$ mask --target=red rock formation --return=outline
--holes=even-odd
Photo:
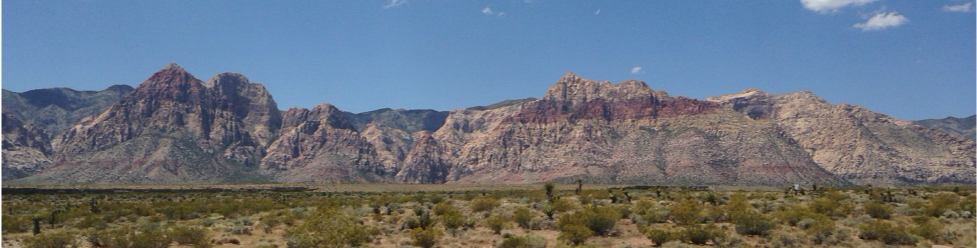
[[[261,85],[250,83],[244,76],[234,73],[221,73],[205,84],[174,63],[157,72],[114,105],[100,114],[83,120],[56,139],[53,144],[59,152],[56,157],[57,163],[44,178],[53,178],[59,182],[179,182],[202,181],[233,181],[238,179],[231,175],[248,167],[256,167],[264,153],[262,143],[274,136],[280,121],[274,101]],[[108,172],[88,175],[83,170]]]
[[[382,164],[377,162],[375,147],[364,139],[348,120],[345,114],[330,104],[320,104],[311,110],[302,108],[291,108],[284,114],[281,134],[267,149],[268,153],[262,161],[261,168],[276,176],[276,181],[287,182],[362,182],[385,181],[392,175],[386,175]]]

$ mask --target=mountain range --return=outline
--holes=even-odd
[[[915,121],[899,120],[852,104],[832,104],[808,91],[776,95],[753,89],[702,99],[672,96],[635,79],[616,83],[586,79],[572,73],[562,76],[539,98],[507,100],[494,104],[447,111],[388,109],[349,114],[326,102],[315,107],[281,110],[265,87],[240,74],[226,71],[203,82],[176,64],[169,64],[135,88],[119,85],[100,91],[78,91],[62,88],[3,93],[3,181],[10,184],[292,182],[457,183],[505,183],[572,182],[683,185],[727,185],[782,186],[796,183],[846,186],[856,184],[891,185],[975,183],[974,118]]]

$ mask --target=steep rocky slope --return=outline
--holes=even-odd
[[[973,115],[964,118],[948,117],[941,119],[928,119],[915,121],[916,123],[921,125],[955,134],[968,139],[974,140],[977,135],[977,119],[977,115]]]
[[[115,85],[100,91],[79,91],[66,88],[53,88],[32,90],[20,93],[14,92],[4,89],[2,97],[3,111],[27,124],[53,134],[59,133],[69,128],[86,116],[100,113],[123,97],[122,96],[133,90],[132,86],[124,85]]]
[[[546,181],[573,181],[577,179],[594,182],[689,184],[785,185],[793,182],[809,183],[813,182],[842,185],[847,183],[819,167],[788,137],[765,122],[758,122],[733,111],[722,109],[718,104],[681,97],[672,97],[661,91],[655,91],[640,81],[627,81],[616,84],[583,79],[573,74],[566,74],[541,99],[488,110],[466,109],[452,111],[445,125],[434,134],[439,143],[426,145],[419,157],[448,156],[439,161],[418,163],[406,162],[404,170],[413,171],[414,177],[397,177],[422,181],[424,174],[429,182],[452,181],[487,183],[494,182],[527,183]]]
[[[281,135],[268,148],[268,153],[261,162],[261,168],[268,173],[274,175],[277,181],[290,182],[328,181],[333,182],[379,182],[386,181],[387,175],[394,173],[386,170],[376,158],[376,152],[372,145],[363,138],[343,112],[329,104],[320,104],[312,109],[292,108],[284,114]]]
[[[20,93],[3,89],[2,102],[4,143],[3,148],[3,181],[24,177],[33,174],[51,163],[49,156],[53,154],[50,142],[51,135],[60,133],[84,117],[101,112],[133,89],[126,85],[115,85],[101,91],[78,91],[66,88],[56,88],[32,90]]]
[[[753,89],[738,93],[708,98],[707,100],[722,104],[756,119],[773,121],[799,143],[820,166],[840,176],[856,183],[882,185],[899,185],[919,183],[962,183],[973,184],[975,180],[975,146],[973,141],[913,123],[870,111],[860,106],[845,104],[831,104],[810,92],[805,91],[776,95]]]
[[[50,138],[43,130],[32,125],[25,124],[12,115],[5,112],[2,115],[2,131],[3,135],[2,148],[2,177],[4,181],[28,176],[39,171],[51,163],[48,156],[52,154],[52,150],[50,146]]]
[[[221,73],[205,84],[175,64],[169,64],[101,114],[84,119],[74,126],[53,139],[52,147],[59,152],[54,156],[56,163],[39,175],[25,178],[25,182],[80,183],[96,182],[103,183],[165,183],[188,182],[251,181],[261,179],[249,177],[246,171],[256,169],[265,152],[261,144],[269,141],[281,126],[276,103],[260,84],[250,82],[242,75],[235,73]]]
[[[279,111],[269,91],[238,73],[219,73],[205,83],[175,64],[171,63],[97,114],[82,118],[61,132],[49,132],[17,116],[31,106],[20,94],[4,101],[3,132],[4,183],[180,183],[203,182],[349,182],[462,183],[534,183],[548,181],[604,183],[730,185],[851,184],[899,185],[925,183],[975,183],[975,142],[947,132],[875,113],[859,106],[828,103],[807,91],[773,96],[757,89],[700,100],[666,94],[634,79],[618,83],[585,79],[568,72],[540,97],[505,101],[491,105],[443,111],[382,109],[358,114],[346,113],[329,104]],[[53,100],[43,106],[70,106]],[[29,177],[11,180],[6,175],[23,176],[39,171]]]

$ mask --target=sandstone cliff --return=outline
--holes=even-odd
[[[247,176],[246,171],[255,169],[264,155],[263,142],[267,142],[278,127],[277,106],[261,85],[248,82],[242,75],[234,73],[221,73],[205,84],[174,63],[160,70],[101,114],[89,117],[54,138],[52,146],[58,153],[54,156],[56,164],[40,175],[24,180],[33,182],[82,183],[151,183],[249,181],[258,179]]]
[[[262,161],[261,168],[267,173],[274,175],[277,181],[286,182],[310,182],[314,181],[341,182],[383,182],[394,172],[384,170],[383,164],[377,161],[375,148],[357,131],[343,112],[329,104],[320,104],[312,109],[292,108],[284,114],[280,136],[268,147],[268,153]]]
[[[920,183],[962,183],[973,184],[975,180],[975,146],[973,141],[938,130],[927,128],[909,121],[901,120],[870,111],[864,107],[846,104],[831,104],[810,92],[805,91],[776,95],[752,89],[740,93],[707,98],[708,100],[720,103],[755,119],[772,121],[796,140],[820,166],[844,178],[860,184],[891,185],[900,185]]]
[[[31,125],[25,124],[12,115],[3,111],[2,118],[2,132],[3,136],[2,145],[2,177],[4,181],[28,176],[37,172],[49,165],[52,161],[48,158],[52,153],[49,137],[44,131]]]
[[[279,111],[269,91],[238,73],[219,73],[205,83],[171,63],[101,112],[81,119],[62,132],[49,132],[17,117],[28,98],[5,99],[3,121],[4,183],[176,183],[203,182],[349,182],[466,183],[536,183],[544,181],[690,185],[755,185],[782,186],[796,183],[846,185],[851,182],[890,185],[929,183],[974,183],[975,146],[972,140],[846,104],[831,104],[808,92],[774,95],[755,90],[697,100],[651,89],[645,82],[630,80],[618,83],[585,79],[570,72],[556,81],[542,97],[503,101],[493,105],[443,111],[382,109],[358,114],[346,113],[329,104]],[[7,175],[24,176],[40,170],[37,174],[10,181]],[[46,106],[69,106],[51,100]]]
[[[555,83],[541,99],[488,110],[467,109],[452,111],[445,125],[434,134],[445,148],[433,149],[428,145],[425,154],[442,149],[451,168],[447,174],[447,181],[490,183],[496,182],[531,183],[554,180],[567,182],[579,179],[592,182],[612,183],[784,185],[795,182],[845,185],[845,181],[818,167],[790,138],[767,122],[752,120],[739,113],[721,108],[719,104],[680,97],[672,97],[661,91],[655,91],[640,81],[627,81],[616,84],[584,79],[569,72]],[[432,170],[428,175],[443,175],[442,165],[426,167]]]

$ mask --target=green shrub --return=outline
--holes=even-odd
[[[481,212],[490,211],[499,206],[500,202],[497,199],[485,197],[481,197],[473,199],[470,203],[472,211],[475,212]]]
[[[943,234],[944,232],[943,225],[939,223],[936,219],[926,216],[922,216],[918,217],[914,217],[913,220],[915,224],[915,227],[911,229],[911,232],[916,235],[923,238],[928,239],[936,243],[941,244],[951,241],[946,239]]]
[[[26,216],[18,216],[7,213],[0,215],[0,219],[2,219],[2,229],[3,233],[17,233],[30,231],[32,227],[32,223],[30,219]]]
[[[665,243],[671,241],[673,235],[669,231],[658,229],[652,229],[645,232],[646,236],[650,239],[655,246],[660,246]]]
[[[161,248],[168,247],[172,240],[167,237],[161,228],[153,226],[141,226],[143,227],[131,228],[120,228],[106,231],[99,234],[99,242],[107,247],[143,248]]]
[[[355,247],[367,242],[370,238],[364,225],[360,224],[358,219],[337,208],[327,208],[308,217],[299,225],[294,226],[287,229],[284,236],[289,247]]]
[[[847,196],[842,192],[835,190],[828,190],[822,195],[810,203],[810,206],[813,211],[831,216],[842,217],[847,216],[851,211],[852,206],[848,202]]]
[[[505,238],[499,246],[499,248],[543,248],[547,247],[546,239],[540,236],[529,234],[526,235],[514,236],[513,237]]]
[[[882,240],[885,244],[896,245],[916,245],[917,239],[908,233],[902,228],[888,221],[872,219],[870,222],[859,225],[859,232],[858,237],[865,240]]]
[[[938,217],[943,215],[946,210],[954,208],[954,205],[956,205],[959,199],[959,195],[949,192],[941,192],[934,195],[930,196],[929,200],[930,204],[926,206],[925,212],[930,216],[934,217]]]
[[[63,230],[59,230],[47,230],[37,235],[29,237],[24,240],[24,247],[29,248],[61,248],[70,246],[71,247],[78,247],[78,244],[73,235]]]
[[[772,229],[776,226],[774,223],[768,220],[760,213],[750,210],[752,211],[745,211],[737,213],[733,215],[731,221],[736,227],[737,233],[745,235],[758,235],[762,236],[767,234]]]
[[[185,245],[190,245],[195,248],[204,248],[211,247],[210,238],[206,229],[198,227],[191,227],[180,225],[169,228],[167,236],[177,243]]]
[[[486,219],[486,225],[496,234],[501,234],[502,230],[509,227],[510,225],[508,221],[503,217],[498,215],[494,215]]]
[[[454,205],[448,202],[442,202],[435,204],[433,208],[432,209],[434,213],[434,214],[439,216],[450,212],[455,212],[459,211],[458,209],[454,207]]]
[[[440,220],[442,224],[445,228],[450,229],[457,229],[463,225],[464,225],[465,218],[463,214],[459,211],[451,211],[444,213],[440,216]]]
[[[679,204],[674,205],[670,208],[669,217],[674,221],[682,225],[690,225],[694,224],[699,223],[702,218],[701,211],[701,205],[691,199],[687,199]]]
[[[587,227],[583,225],[579,224],[569,224],[571,225],[562,226],[558,239],[565,242],[575,245],[579,245],[585,243],[588,238],[593,235],[593,231]]]
[[[871,201],[863,204],[863,206],[865,213],[876,219],[889,219],[893,211],[892,207],[885,204],[876,202],[875,201]]]
[[[552,205],[553,207],[556,212],[565,213],[576,209],[577,207],[578,206],[571,201],[567,199],[563,198],[552,201]]]
[[[803,224],[799,224],[800,227],[804,228],[807,233],[812,236],[812,240],[817,244],[822,244],[826,239],[833,234],[836,228],[834,222],[829,216],[819,214],[814,216],[812,220],[811,218],[805,220]]]
[[[615,227],[620,215],[613,207],[607,206],[599,206],[596,210],[588,209],[583,209],[568,215],[563,216],[558,222],[557,224],[561,229],[567,226],[574,225],[579,225],[584,226],[591,230],[595,235],[606,235]]]
[[[519,226],[524,229],[529,229],[531,221],[535,215],[531,209],[524,207],[517,207],[513,213],[513,217]]]
[[[712,240],[713,235],[712,231],[702,227],[698,226],[692,226],[686,228],[681,231],[681,236],[683,241],[687,242],[691,242],[693,244],[701,245],[705,245],[708,241]]]
[[[437,228],[430,228],[426,229],[416,228],[410,230],[410,236],[412,241],[412,245],[421,247],[426,248],[434,247],[442,236],[443,232]]]

